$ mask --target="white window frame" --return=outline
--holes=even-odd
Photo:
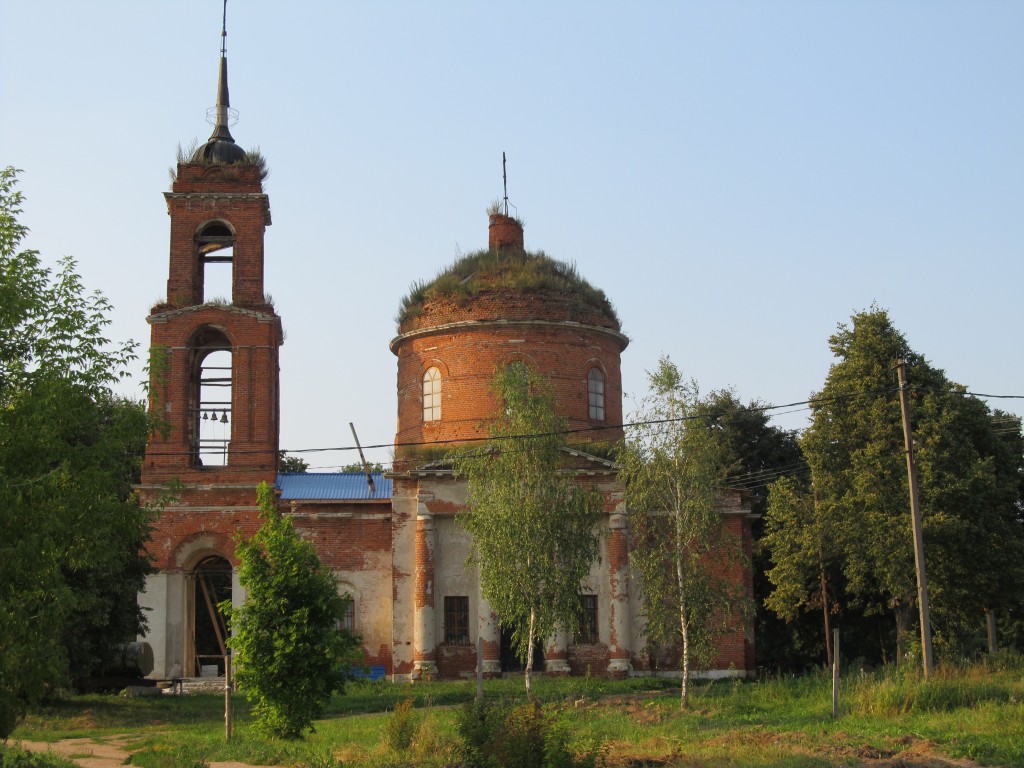
[[[440,370],[436,367],[432,367],[426,370],[422,379],[423,421],[428,422],[439,421],[441,417],[442,396],[442,378]]]
[[[590,420],[605,422],[605,383],[606,379],[602,370],[597,367],[593,367],[589,370],[587,380],[588,402],[588,412]]]

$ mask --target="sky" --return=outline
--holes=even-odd
[[[355,459],[350,421],[372,461],[389,462],[396,421],[396,359],[388,349],[399,301],[414,281],[431,278],[461,254],[487,247],[487,205],[502,196],[501,152],[508,154],[508,198],[525,224],[526,247],[569,262],[612,299],[631,342],[622,357],[627,414],[646,390],[646,373],[666,354],[705,391],[731,387],[740,398],[779,405],[804,401],[823,384],[833,361],[827,338],[853,314],[875,305],[886,309],[913,349],[975,393],[1024,396],[1021,288],[1024,276],[1024,3],[1014,0],[566,2],[284,2],[229,0],[227,22],[231,104],[240,115],[231,132],[240,146],[261,148],[272,169],[266,184],[274,220],[266,235],[266,283],[288,334],[281,352],[281,445],[326,472]],[[178,146],[209,137],[206,110],[215,103],[222,0],[0,0],[0,164],[20,167],[28,240],[49,265],[72,254],[88,289],[100,289],[114,305],[110,337],[148,344],[147,314],[167,289],[169,225],[163,198]],[[772,412],[774,425],[804,429],[810,412],[797,407]],[[1024,415],[1024,399],[992,399],[989,405]],[[124,393],[141,398],[141,366]]]

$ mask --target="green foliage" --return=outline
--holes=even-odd
[[[723,487],[751,492],[751,511],[760,517],[751,523],[754,540],[753,558],[754,620],[758,665],[767,668],[793,667],[803,669],[820,662],[822,656],[816,640],[821,634],[804,621],[784,622],[765,607],[764,601],[771,592],[771,585],[765,574],[771,567],[767,549],[762,545],[769,484],[781,476],[801,479],[809,476],[809,469],[803,457],[795,431],[778,428],[770,423],[768,404],[754,399],[744,405],[729,388],[711,392],[697,404],[697,413],[706,419],[722,451]]]
[[[111,390],[135,355],[135,344],[112,345],[104,336],[110,305],[100,293],[87,294],[70,258],[62,260],[56,273],[43,266],[37,252],[18,249],[28,230],[17,221],[23,197],[16,189],[16,170],[0,170],[0,500],[0,715],[0,739],[7,736],[23,708],[72,676],[94,673],[115,644],[132,639],[145,626],[135,598],[150,567],[140,548],[147,537],[151,511],[140,507],[131,490],[137,480],[148,427],[141,404],[114,397]]]
[[[468,479],[467,512],[457,518],[473,537],[472,563],[480,566],[481,592],[506,626],[512,627],[514,646],[526,662],[525,681],[529,691],[534,639],[549,637],[560,626],[575,630],[579,621],[581,583],[599,554],[600,497],[597,491],[558,471],[562,458],[564,420],[555,414],[551,384],[541,375],[516,361],[498,372],[492,384],[494,395],[505,406],[488,426],[492,442],[485,448],[453,455],[455,473]]]
[[[907,363],[927,567],[937,650],[952,658],[969,652],[982,627],[984,609],[1008,609],[1021,604],[1024,581],[1024,528],[1020,523],[1020,468],[1022,464],[1019,424],[1006,435],[995,434],[987,407],[912,350],[883,309],[873,308],[855,315],[829,339],[837,359],[813,405],[813,422],[802,438],[818,501],[814,513],[836,546],[848,597],[873,611],[891,611],[896,621],[897,658],[904,656],[908,634],[916,619],[916,580],[901,416],[893,362],[902,356]]]
[[[987,675],[974,675],[951,668],[940,668],[932,679],[924,680],[917,674],[899,670],[891,670],[882,676],[861,678],[854,684],[852,695],[856,712],[884,716],[897,716],[911,713],[946,712],[975,707],[987,702],[999,702],[1014,703],[1021,687],[1003,679],[994,679]]]
[[[264,524],[250,540],[238,540],[239,579],[247,594],[245,603],[235,610],[227,603],[220,605],[229,618],[233,636],[228,643],[236,653],[238,686],[252,703],[258,730],[277,737],[297,738],[310,728],[314,719],[320,716],[332,693],[343,692],[348,668],[361,662],[361,646],[357,637],[336,628],[345,608],[345,600],[338,595],[336,577],[322,566],[311,543],[302,539],[294,529],[289,518],[279,513],[273,491],[265,482],[258,487],[258,500]]]
[[[386,743],[391,750],[397,752],[404,752],[410,749],[416,736],[420,729],[421,722],[414,709],[414,702],[412,698],[406,698],[397,705],[388,721],[385,736]]]
[[[464,255],[429,282],[418,281],[412,284],[408,293],[401,301],[396,320],[398,326],[419,314],[425,301],[443,297],[455,300],[467,298],[488,289],[510,289],[520,291],[552,291],[572,295],[580,304],[597,309],[618,324],[618,317],[610,301],[604,293],[580,276],[574,264],[559,261],[544,254],[510,249],[496,251],[480,251]]]
[[[0,768],[75,768],[76,764],[59,756],[45,753],[34,753],[0,744]]]
[[[354,472],[365,473],[366,468],[362,462],[351,462],[341,467],[338,471],[341,472]],[[383,465],[379,462],[372,463],[369,463],[369,468],[371,472],[380,472],[384,471]]]
[[[641,578],[648,638],[654,643],[682,643],[682,705],[686,705],[691,660],[703,661],[712,658],[715,637],[725,630],[731,606],[738,604],[741,596],[736,585],[721,577],[711,558],[721,565],[742,557],[739,547],[730,537],[716,503],[722,475],[723,450],[702,412],[696,383],[684,380],[672,361],[663,356],[657,370],[648,374],[652,391],[633,420],[640,425],[632,428],[619,458],[621,478],[625,483],[632,516],[633,548],[630,559]]]
[[[286,473],[303,473],[307,472],[309,465],[307,461],[301,457],[287,455],[285,451],[280,452],[278,471]]]
[[[470,701],[460,709],[456,718],[456,728],[462,743],[464,764],[470,768],[592,768],[605,764],[603,746],[598,742],[574,744],[568,724],[560,720],[553,710],[543,707],[535,700],[516,706],[495,705],[486,701]]]
[[[819,579],[822,550],[831,540],[815,514],[813,499],[801,490],[791,478],[782,478],[771,485],[769,493],[767,531],[764,542],[771,552],[773,565],[767,574],[775,588],[767,600],[767,605],[785,620],[793,620],[801,611],[821,608],[822,598]]]
[[[871,691],[902,675],[910,686],[921,679],[890,667],[876,674],[850,669],[840,680],[841,719],[831,719],[831,673],[789,675],[749,682],[729,681],[704,682],[694,687],[694,713],[679,714],[664,678],[594,679],[595,690],[581,706],[567,706],[579,678],[538,678],[535,694],[563,734],[572,734],[569,747],[578,761],[587,753],[602,754],[594,745],[602,742],[616,765],[716,765],[771,766],[845,764],[872,751],[886,764],[942,764],[952,758],[973,758],[986,765],[1024,765],[1024,684],[1022,660],[1001,654],[997,669],[988,663],[954,668],[938,667],[935,679],[960,689],[959,702],[946,696],[943,705],[916,706],[901,715],[876,707],[878,714],[866,710]],[[46,702],[20,726],[14,737],[50,741],[71,736],[122,741],[127,734],[138,748],[131,763],[146,768],[180,768],[200,760],[315,768],[409,766],[444,768],[484,764],[459,753],[467,730],[458,723],[465,713],[459,706],[474,699],[473,681],[448,681],[409,685],[378,682],[354,685],[346,696],[333,698],[326,715],[307,739],[283,741],[262,736],[251,729],[246,701],[236,701],[236,739],[223,740],[223,694],[137,699],[92,695]],[[400,754],[384,750],[383,738],[395,703],[412,694],[423,707],[430,700],[442,705],[423,711],[424,725],[411,750]],[[485,707],[505,710],[526,700],[517,680],[485,680]],[[505,726],[503,717],[487,718],[491,733]],[[473,742],[488,743],[486,731]]]

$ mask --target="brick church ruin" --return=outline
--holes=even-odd
[[[508,633],[480,593],[476,571],[466,564],[472,543],[455,518],[465,508],[466,488],[442,458],[451,441],[483,437],[496,405],[487,387],[497,368],[518,360],[541,371],[554,385],[557,409],[574,432],[564,456],[564,468],[600,490],[604,501],[602,551],[581,588],[582,626],[574,637],[563,631],[543,643],[542,667],[547,674],[626,675],[671,667],[671,659],[651,659],[643,629],[643,608],[629,566],[629,516],[622,487],[606,447],[623,438],[620,355],[629,343],[604,295],[573,274],[576,289],[522,287],[502,281],[503,266],[512,262],[571,272],[570,268],[524,249],[522,224],[499,211],[490,214],[488,248],[481,261],[495,266],[474,274],[475,290],[456,296],[439,289],[411,297],[389,349],[397,356],[398,422],[393,470],[372,475],[372,488],[361,473],[279,473],[279,351],[284,339],[281,317],[264,297],[264,231],[272,222],[259,162],[236,145],[228,127],[227,60],[221,52],[216,125],[211,138],[178,167],[172,190],[165,195],[171,227],[167,296],[149,314],[153,355],[151,401],[168,428],[150,438],[139,491],[144,501],[155,502],[170,482],[178,486],[155,525],[148,548],[156,567],[138,601],[147,611],[156,678],[190,677],[219,668],[228,630],[216,605],[220,600],[242,603],[233,536],[251,536],[259,526],[255,487],[263,481],[277,488],[281,505],[352,599],[341,624],[361,636],[368,668],[394,679],[466,676],[476,670],[477,638],[482,638],[482,667],[488,676],[518,669]],[[705,674],[746,676],[754,671],[753,642],[737,615],[735,631],[719,639],[717,660]],[[722,491],[719,502],[729,528],[750,554],[750,500],[739,492]],[[206,289],[210,269],[231,269],[231,296],[214,302]],[[739,568],[732,575],[750,591],[751,574]]]

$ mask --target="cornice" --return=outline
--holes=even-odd
[[[394,337],[389,344],[389,348],[396,356],[399,345],[414,339],[461,330],[525,327],[550,328],[554,327],[588,331],[612,338],[620,344],[620,350],[624,350],[628,345],[629,341],[628,337],[617,331],[601,326],[566,320],[555,321],[549,320],[511,319],[494,319],[490,320],[470,320],[448,323],[415,330]]]

